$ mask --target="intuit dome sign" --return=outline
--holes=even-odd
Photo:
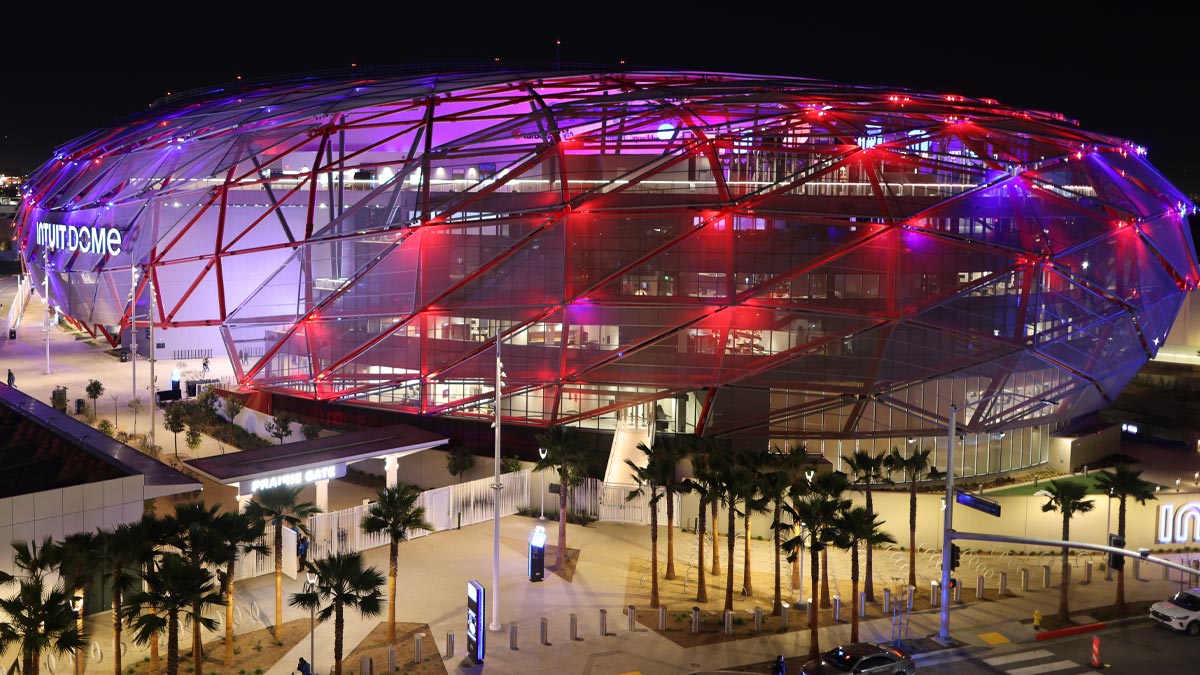
[[[36,244],[58,250],[76,251],[84,253],[114,256],[121,254],[122,233],[114,228],[79,226],[39,221],[36,224]]]

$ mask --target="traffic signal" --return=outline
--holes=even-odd
[[[1125,563],[1125,556],[1116,554],[1110,553],[1108,563],[1110,568],[1114,570],[1123,570]],[[1124,548],[1125,544],[1125,537],[1113,534],[1109,534],[1109,546],[1117,548]]]
[[[960,564],[961,548],[955,544],[951,544],[951,562],[950,566],[952,570],[958,568]]]
[[[957,578],[951,577],[949,581],[949,588],[952,590],[956,589],[958,584]]]

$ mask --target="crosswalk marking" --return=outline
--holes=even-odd
[[[1026,652],[1020,652],[986,659],[982,660],[987,664],[993,666],[998,666],[1021,661],[1054,656],[1052,652],[1043,649]]]
[[[1015,669],[1007,671],[1011,675],[1038,675],[1042,673],[1046,673],[1069,668],[1075,668],[1080,665],[1074,661],[1066,660],[1062,660],[1038,665]]]

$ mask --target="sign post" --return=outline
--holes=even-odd
[[[998,503],[968,492],[956,491],[955,501],[959,504],[984,512],[996,517],[1000,517],[1001,513],[1001,507]]]

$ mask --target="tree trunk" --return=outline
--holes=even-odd
[[[1125,596],[1125,587],[1124,564],[1117,572],[1117,577],[1115,611],[1119,615],[1125,615],[1127,612],[1127,608]],[[1118,534],[1123,540],[1125,535],[1126,515],[1126,499],[1123,494],[1119,500],[1118,525]]]
[[[830,597],[828,571],[828,545],[820,550],[821,561],[821,575],[820,606],[823,610],[832,607]]]
[[[22,667],[21,672],[27,674],[34,675],[38,675],[40,664],[40,660],[35,652],[31,649],[27,649],[22,651]]]
[[[673,541],[674,517],[674,505],[672,491],[665,490],[667,523],[668,528],[667,533],[667,563],[664,578],[668,580],[674,580],[676,577],[674,566],[674,545]]]
[[[193,615],[192,628],[193,672],[199,674],[203,674],[203,647],[201,639],[202,626],[197,620],[201,615],[200,601],[195,601],[192,606]]]
[[[714,577],[721,573],[720,567],[719,546],[719,520],[718,516],[719,500],[714,499],[711,503],[711,515],[713,542],[713,553],[711,573]]]
[[[819,636],[819,613],[811,597],[807,605],[810,624],[810,641],[808,659],[816,659],[820,657]],[[811,588],[815,589],[819,581],[820,557],[815,547],[816,541],[814,536],[810,548],[810,560],[811,564],[810,577]]]
[[[852,602],[851,625],[851,633],[850,642],[857,642],[859,638],[859,605],[858,584],[859,578],[858,545],[856,540],[851,547],[851,580]]]
[[[160,659],[159,636],[157,633],[151,637],[150,644],[150,653],[149,657],[150,661],[150,667],[151,675],[157,675],[160,671]]]
[[[84,622],[85,618],[84,613],[84,588],[75,589],[75,595],[80,598],[76,621],[77,629],[81,635],[84,635]],[[82,675],[86,664],[87,649],[80,649],[76,652],[75,663],[75,671],[76,675]]]
[[[282,586],[283,526],[281,522],[276,522],[274,536],[275,592],[275,620],[272,632],[276,640],[281,640],[282,608]]]
[[[700,603],[704,603],[708,601],[705,576],[704,553],[704,540],[706,532],[706,505],[701,501],[698,511],[698,527],[697,529],[698,551],[697,560],[700,562],[697,566],[697,589],[696,602]]]
[[[909,560],[909,578],[908,583],[910,588],[916,587],[916,550],[915,543],[916,521],[916,484],[915,479],[910,481],[910,525]]]
[[[792,589],[797,590],[801,589],[800,569],[800,562],[802,553],[798,553],[791,562],[792,572]],[[793,537],[799,536],[799,528],[795,525],[793,525],[792,530]]]
[[[344,616],[342,604],[338,603],[335,606],[335,634],[334,657],[334,664],[333,675],[342,675],[342,661],[344,645],[343,635],[344,631]],[[481,623],[484,617],[480,617]]]
[[[167,630],[168,634],[167,657],[167,675],[178,675],[179,659],[179,646],[178,642],[179,624],[176,612],[172,611],[168,614],[168,625]]]
[[[560,471],[559,510],[559,528],[557,540],[557,545],[555,569],[561,571],[563,567],[566,548],[566,534],[567,480],[568,476],[563,472]]]
[[[725,604],[724,609],[731,612],[733,608],[733,587],[734,567],[732,563],[734,554],[735,542],[734,537],[727,535],[727,549],[729,564],[726,571],[727,582],[726,587]],[[728,504],[727,521],[727,533],[732,533],[735,525],[735,505],[732,501]]]
[[[781,566],[780,557],[781,549],[780,526],[780,504],[776,501],[773,517],[773,525],[772,529],[773,533],[774,567],[774,594],[772,612],[772,616],[780,616],[782,612],[781,583]]]
[[[873,577],[873,545],[867,542],[866,549],[866,555],[865,578],[863,588],[867,602],[875,603]],[[866,484],[865,497],[867,511],[869,515],[874,516],[871,484],[868,480]]]
[[[1064,547],[1061,556],[1061,577],[1058,617],[1064,621],[1069,620],[1069,613],[1068,594],[1070,582],[1070,575],[1068,555],[1068,548]],[[1069,526],[1070,518],[1069,514],[1063,513],[1063,522],[1062,537],[1063,541],[1069,541]]]
[[[121,631],[122,625],[120,616],[122,607],[121,590],[114,584],[112,600],[113,654],[113,661],[114,675],[122,675],[121,658],[120,648],[121,642]]]
[[[389,566],[388,589],[389,596],[388,605],[388,619],[387,640],[389,645],[396,643],[396,599],[398,568],[398,541],[391,539],[389,545]]]
[[[655,491],[652,490],[652,497],[650,501],[650,505],[651,554],[652,571],[651,580],[651,593],[650,604],[652,608],[657,609],[660,604],[659,595],[658,572],[658,551],[657,547],[658,537],[657,529],[658,525],[657,508],[657,501],[658,497]]]
[[[230,562],[227,566],[226,572],[227,580],[224,594],[226,602],[225,613],[225,623],[224,666],[227,672],[232,672],[234,652],[233,654],[234,639],[233,630],[234,606],[234,563]]]
[[[750,543],[751,539],[751,517],[749,511],[748,507],[744,519],[744,539],[743,584],[742,593],[746,596],[753,596],[753,591],[751,573]]]

